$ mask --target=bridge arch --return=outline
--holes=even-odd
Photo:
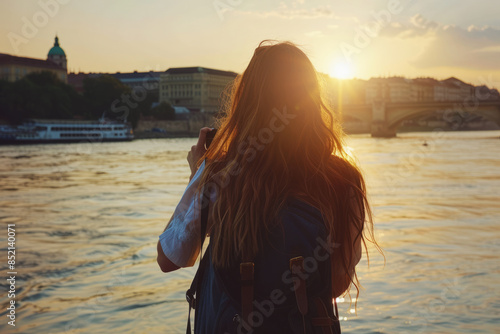
[[[438,110],[444,111],[449,110],[458,112],[462,111],[467,113],[481,116],[488,120],[495,122],[496,124],[500,126],[500,107],[493,105],[483,105],[479,104],[476,106],[471,106],[469,109],[459,105],[439,108],[434,107],[412,108],[408,108],[406,109],[389,111],[387,116],[386,124],[388,129],[396,130],[403,121],[426,115],[431,114]]]
[[[361,118],[363,117],[359,115],[346,114],[342,114],[341,117],[342,122],[361,122],[365,123],[370,122],[365,119]]]
[[[372,122],[372,106],[368,104],[352,104],[350,105],[343,106],[337,110],[340,110],[341,118],[344,120],[354,119],[363,122]]]

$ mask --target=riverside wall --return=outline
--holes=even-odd
[[[160,138],[183,137],[193,137],[198,136],[200,128],[205,127],[215,127],[216,121],[214,115],[206,113],[193,113],[195,114],[182,115],[178,115],[184,119],[170,120],[162,120],[140,119],[134,131],[135,139],[146,138]]]
[[[184,137],[197,137],[199,133],[200,128],[205,127],[216,127],[216,119],[213,114],[203,113],[193,113],[195,114],[182,115],[178,116],[185,119],[171,120],[163,120],[141,119],[134,130],[135,139],[148,138],[161,138]],[[370,124],[363,122],[343,122],[344,131],[350,134],[366,133],[370,133]]]

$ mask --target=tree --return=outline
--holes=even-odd
[[[159,120],[175,120],[175,109],[169,104],[165,102],[162,102],[157,106],[151,109],[151,115],[154,117]]]
[[[109,75],[103,75],[96,78],[85,78],[83,82],[83,87],[84,91],[83,96],[87,100],[89,108],[88,115],[91,118],[96,119],[100,117],[104,114],[109,118],[114,118],[116,119],[120,117],[124,118],[128,115],[124,115],[125,111],[119,114],[115,110],[119,111],[122,103],[124,100],[129,98],[131,89],[122,83],[117,79]]]
[[[73,112],[78,101],[77,94],[72,87],[60,81],[54,73],[50,72],[38,72],[36,73],[31,73],[16,82],[2,82],[0,85],[0,103],[1,117],[11,122],[18,123],[27,118],[46,118],[50,119],[59,118],[73,118]]]
[[[157,94],[148,90],[145,98],[131,91],[130,87],[126,86],[117,79],[108,75],[103,75],[96,78],[85,78],[84,83],[84,91],[83,95],[78,94],[73,87],[64,83],[52,72],[41,72],[30,74],[15,82],[0,81],[0,118],[13,123],[20,123],[27,118],[64,119],[71,119],[75,116],[95,120],[99,118],[104,114],[105,118],[131,122],[133,127],[137,125],[140,114],[151,114],[151,104],[159,99]],[[175,113],[168,104],[156,110],[162,119],[175,119]]]

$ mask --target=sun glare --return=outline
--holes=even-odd
[[[330,71],[329,75],[338,79],[347,79],[352,78],[353,74],[353,72],[351,64],[347,62],[335,62],[334,64],[333,62]]]

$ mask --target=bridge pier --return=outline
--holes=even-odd
[[[396,131],[393,129],[388,128],[385,123],[376,123],[371,125],[371,136],[377,138],[389,138],[396,137]]]
[[[388,127],[387,120],[386,107],[385,102],[381,100],[377,100],[372,103],[372,115],[371,136],[374,137],[387,138],[396,137],[396,133],[395,129],[391,129]]]

